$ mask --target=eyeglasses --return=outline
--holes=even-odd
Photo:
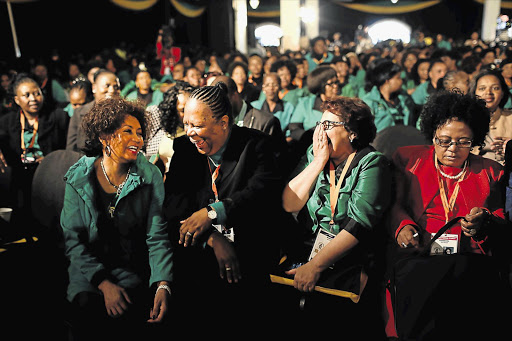
[[[444,148],[448,148],[454,145],[460,148],[471,148],[473,140],[471,139],[466,138],[462,138],[456,141],[452,141],[449,139],[441,139],[437,137],[435,137],[435,141],[437,145]]]
[[[322,124],[325,131],[329,130],[336,126],[345,126],[345,122],[338,122],[326,120],[322,121],[317,121],[316,124],[317,126],[321,124]]]
[[[327,82],[326,81],[325,86],[339,86],[341,84],[338,80],[336,81],[331,82]]]

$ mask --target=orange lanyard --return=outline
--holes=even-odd
[[[282,100],[286,95],[289,91],[289,89],[285,89],[281,90],[278,94],[279,98],[280,99]]]
[[[436,170],[438,170],[436,173],[438,181],[440,193],[442,204],[444,209],[446,222],[448,222],[450,213],[453,209],[460,189],[459,183],[464,179],[467,169],[466,167],[463,171],[463,173],[458,180],[456,184],[453,192],[449,199],[447,193],[444,183],[439,175],[437,155],[435,159]]]
[[[25,132],[25,117],[22,111],[20,111],[20,115],[21,133],[21,147],[22,151],[25,151],[24,130]],[[28,148],[32,148],[35,143],[36,136],[38,128],[38,117],[36,117],[33,128],[33,135],[30,144]]]
[[[337,184],[335,184],[336,179],[335,178],[335,169],[334,164],[330,161],[330,196],[331,216],[331,220],[329,223],[332,231],[335,223],[334,222],[335,209],[338,202],[338,197],[341,186],[342,183],[350,165],[356,153],[357,152],[352,152],[347,159],[346,163],[341,174]]]
[[[212,190],[215,196],[215,202],[218,202],[219,200],[217,188],[215,182],[219,174],[220,164],[218,165],[213,173],[212,172],[210,164],[210,160],[208,157],[208,164],[210,172],[212,175]],[[213,164],[213,161],[212,162]]]

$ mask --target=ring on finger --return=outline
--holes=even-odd
[[[401,244],[403,248],[407,248],[407,246],[403,241]]]
[[[188,230],[186,233],[187,236],[192,236],[192,232],[191,234]]]
[[[230,267],[226,267],[225,269],[226,271],[230,271],[233,269]]]

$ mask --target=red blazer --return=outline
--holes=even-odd
[[[393,156],[394,172],[397,193],[397,197],[392,209],[390,218],[391,222],[390,226],[396,238],[398,234],[404,226],[410,224],[418,227],[418,222],[430,203],[439,193],[439,188],[434,160],[434,146],[410,146],[398,148]],[[498,162],[469,153],[469,160],[468,175],[459,183],[460,189],[456,202],[459,209],[458,215],[467,215],[473,207],[486,207],[494,216],[504,219],[504,204],[503,185],[504,169]],[[437,229],[430,232],[435,232],[442,226],[441,222]],[[419,226],[424,230],[427,226]]]

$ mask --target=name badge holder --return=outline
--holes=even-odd
[[[324,247],[333,239],[337,236],[331,231],[334,231],[335,224],[334,220],[335,210],[338,201],[338,197],[341,187],[341,185],[355,156],[356,152],[354,152],[348,156],[346,163],[336,185],[335,182],[335,169],[334,164],[330,161],[330,197],[331,215],[331,219],[329,223],[330,231],[327,231],[319,227],[308,261],[311,261],[321,250]]]

